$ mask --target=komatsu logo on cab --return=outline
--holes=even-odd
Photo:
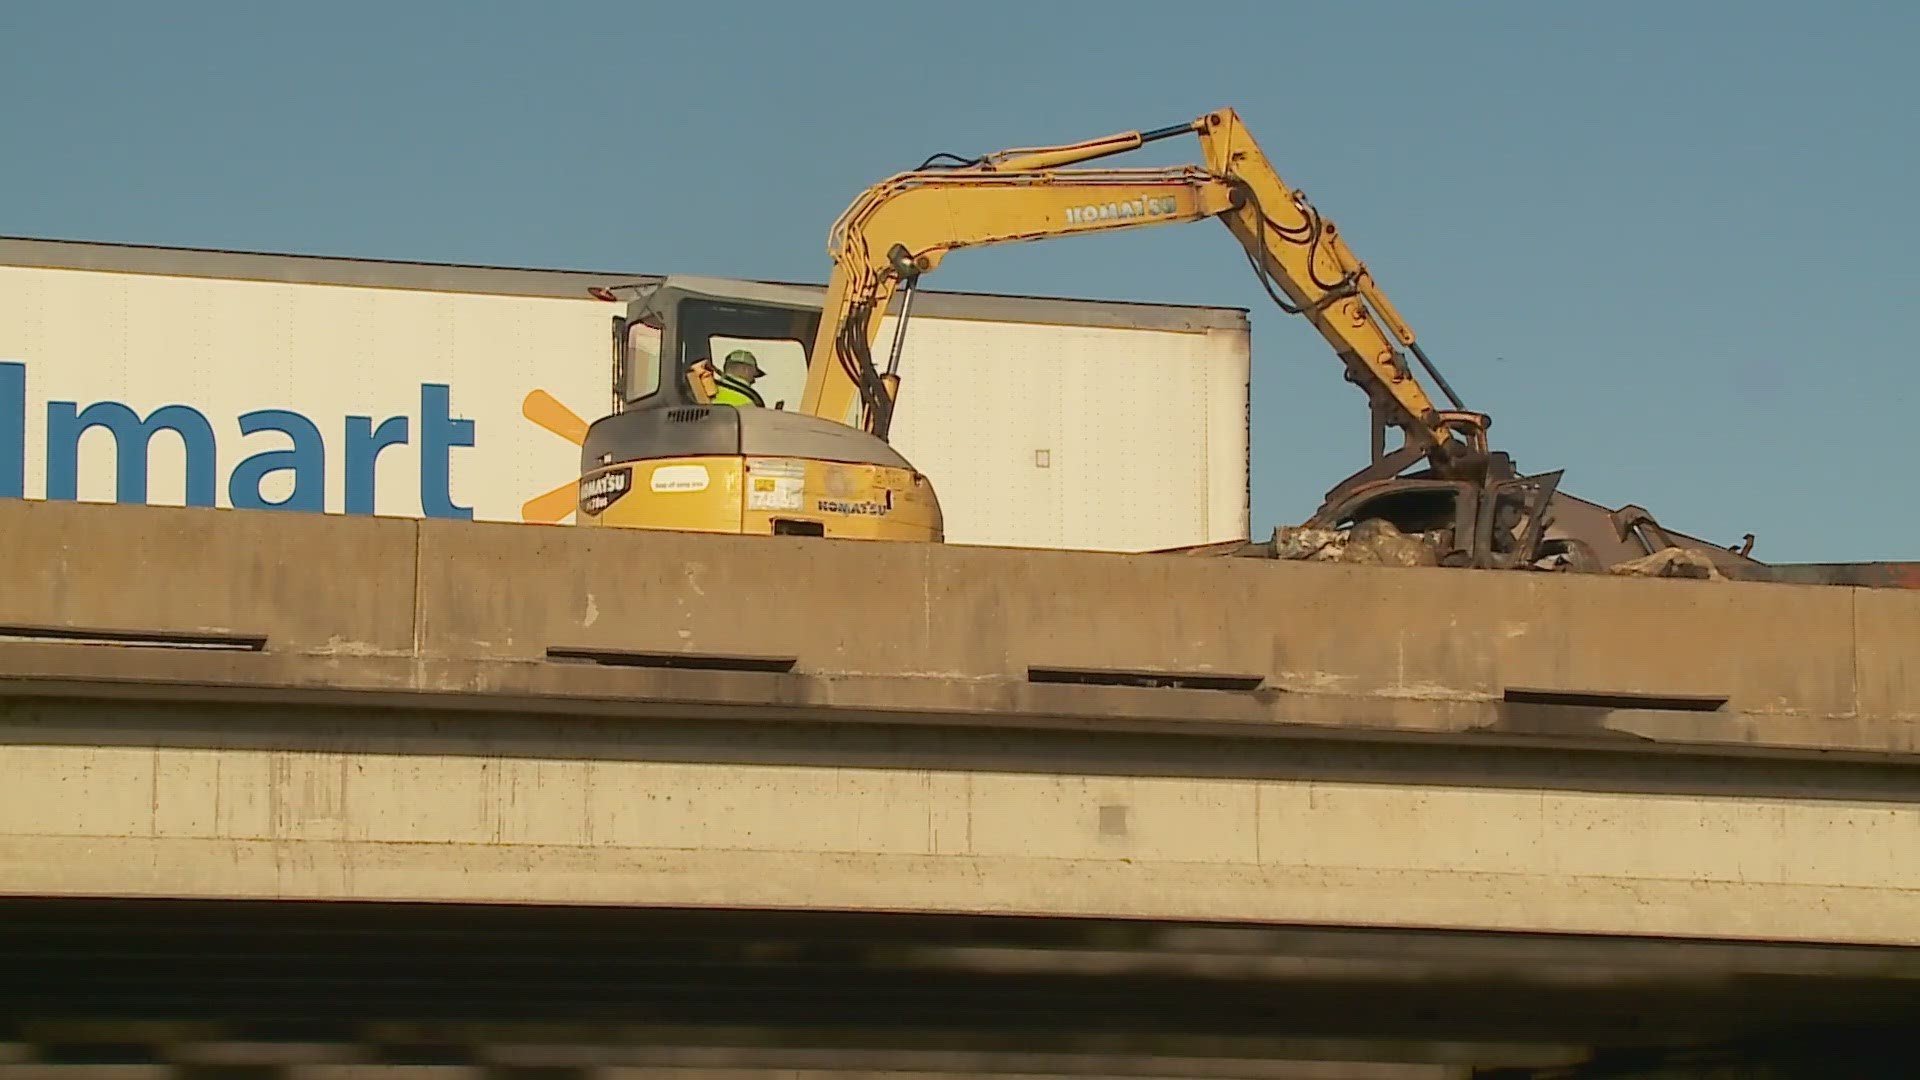
[[[1066,214],[1067,224],[1090,224],[1098,222],[1170,215],[1176,211],[1176,201],[1171,196],[1147,197],[1126,201],[1068,208]]]

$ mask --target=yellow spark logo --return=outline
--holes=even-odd
[[[566,440],[577,448],[583,447],[589,423],[544,390],[534,390],[524,398],[522,408],[523,416],[536,425]],[[521,510],[523,523],[559,524],[575,511],[577,504],[577,480],[570,480],[524,503]]]

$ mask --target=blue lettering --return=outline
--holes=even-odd
[[[372,515],[376,510],[376,465],[379,454],[388,446],[407,443],[409,423],[407,416],[395,416],[384,420],[377,429],[373,429],[371,416],[351,416],[346,419],[345,478],[345,511],[349,514]]]
[[[185,504],[213,508],[219,493],[219,440],[206,414],[186,404],[170,404],[155,409],[144,418],[126,403],[108,400],[81,407],[72,400],[46,403],[45,498],[76,502],[80,485],[80,445],[89,429],[103,428],[113,437],[115,460],[115,502],[147,503],[151,444],[159,432],[173,432],[184,449]],[[233,508],[325,512],[329,446],[319,427],[305,414],[284,408],[249,411],[236,419],[241,437],[277,431],[291,440],[289,446],[256,451],[236,464],[226,478],[226,497]],[[429,517],[472,520],[473,508],[454,504],[451,489],[451,451],[476,445],[476,422],[452,417],[449,385],[423,384],[420,395],[420,498],[422,511]],[[408,444],[412,424],[409,415],[389,416],[376,424],[370,415],[345,416],[344,479],[345,513],[368,516],[376,512],[378,461],[384,449]],[[0,361],[0,498],[26,497],[27,364]],[[292,473],[292,492],[280,501],[269,500],[261,491],[268,475],[284,472]]]
[[[26,397],[25,365],[17,362],[0,363],[0,498],[22,498],[25,493],[25,431]]]
[[[215,505],[216,481],[215,439],[211,425],[203,414],[187,405],[164,405],[142,421],[130,407],[117,402],[99,402],[77,412],[74,401],[56,401],[48,403],[47,458],[47,499],[77,500],[79,442],[86,429],[105,427],[115,438],[117,470],[116,501],[145,503],[147,494],[149,441],[161,430],[173,431],[181,439],[186,453],[185,501],[188,506],[210,507]]]
[[[456,506],[451,502],[450,481],[450,452],[452,447],[473,447],[475,422],[468,420],[450,420],[449,387],[443,384],[423,384],[421,390],[420,496],[423,512],[427,517],[472,520],[472,508]]]
[[[288,435],[293,441],[293,448],[261,451],[241,461],[232,472],[228,486],[230,505],[236,509],[283,509],[323,513],[325,506],[325,449],[323,437],[315,424],[299,414],[283,410],[260,410],[239,416],[238,422],[243,436],[273,430]],[[260,481],[270,473],[291,470],[294,475],[293,491],[286,499],[276,502],[267,500],[261,492]]]

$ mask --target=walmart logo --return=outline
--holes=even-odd
[[[365,414],[317,419],[295,409],[255,409],[218,423],[199,407],[169,403],[144,413],[121,401],[45,400],[41,418],[44,435],[44,498],[75,501],[82,484],[81,443],[89,432],[101,431],[111,437],[114,502],[147,503],[153,439],[164,434],[181,450],[185,505],[207,507],[226,504],[236,508],[326,512],[329,468],[341,468],[342,510],[353,515],[376,513],[376,463],[389,448],[411,445],[417,453],[419,514],[428,518],[473,520],[476,509],[453,501],[451,476],[456,450],[476,451],[476,421],[454,416],[449,385],[421,383],[414,408],[380,418]],[[23,498],[27,491],[28,367],[19,361],[0,361],[0,498]],[[588,423],[545,390],[534,390],[523,399],[520,412],[529,421],[577,448],[583,444]],[[574,511],[576,452],[553,488],[518,504],[521,521],[557,525]],[[221,448],[236,427],[241,437],[276,432],[279,446],[250,453],[223,473]],[[491,440],[478,460],[462,458],[464,469],[498,470],[501,456],[524,456],[524,444]],[[483,484],[481,518],[510,520],[513,493],[491,491]]]
[[[522,415],[536,425],[562,438],[576,448],[583,448],[589,423],[544,390],[536,389],[526,396],[522,404]],[[567,482],[523,503],[521,510],[522,521],[529,523],[558,524],[574,511],[577,503],[577,478],[569,477]]]

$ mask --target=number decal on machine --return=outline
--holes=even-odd
[[[805,463],[800,461],[769,459],[755,459],[748,463],[747,509],[751,511],[799,511],[804,505]]]

